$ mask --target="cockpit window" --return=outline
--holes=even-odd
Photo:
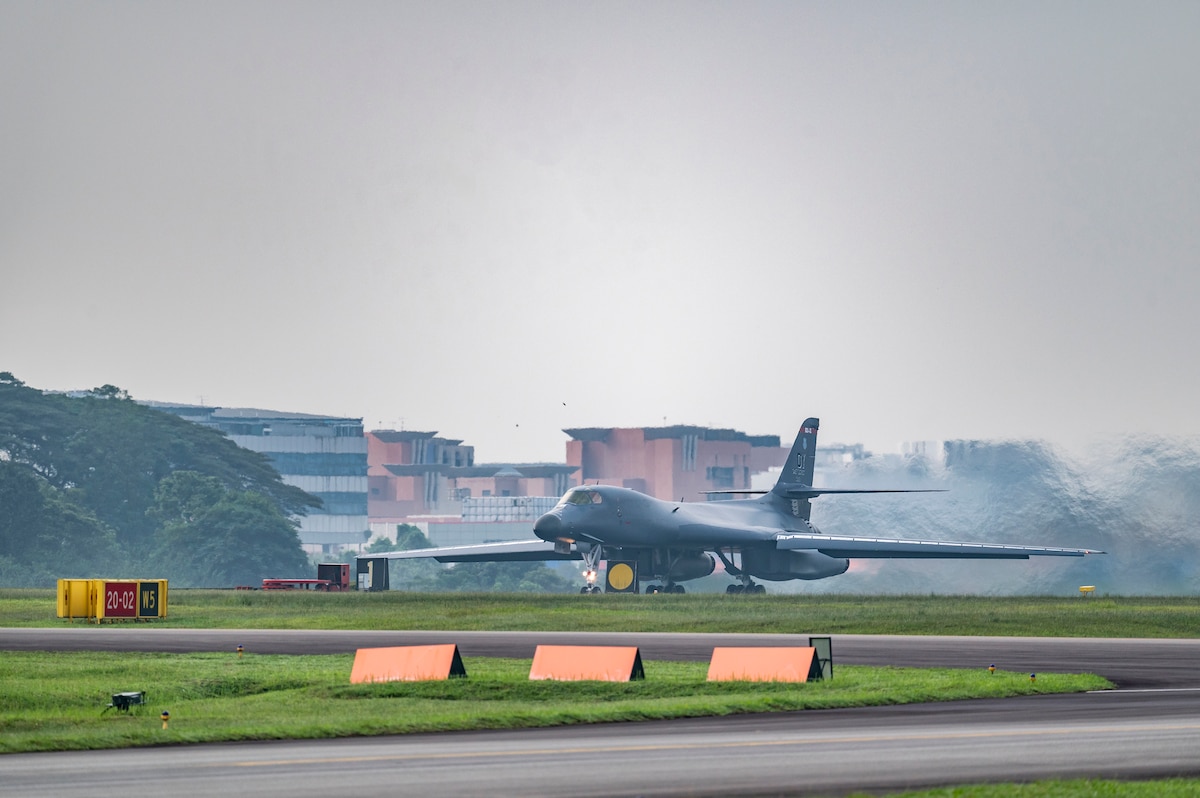
[[[564,504],[581,505],[598,504],[602,503],[602,496],[597,492],[581,489],[577,489],[568,493],[563,499],[561,503]]]

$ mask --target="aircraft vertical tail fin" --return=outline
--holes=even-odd
[[[797,487],[811,487],[813,483],[817,437],[819,425],[819,418],[809,418],[804,421],[786,460],[779,478],[771,493],[781,498],[787,499],[787,489]],[[808,498],[797,500],[791,498],[793,514],[807,519],[811,508]]]

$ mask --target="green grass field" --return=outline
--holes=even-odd
[[[477,728],[507,728],[913,702],[1103,688],[1107,683],[1095,676],[1040,675],[1035,686],[1025,674],[839,666],[833,681],[803,685],[706,683],[704,663],[645,662],[647,681],[621,684],[529,682],[529,661],[465,657],[469,679],[430,683],[349,684],[351,655],[294,657],[224,654],[131,654],[0,652],[0,752],[35,751],[227,740],[314,738]],[[814,634],[921,634],[1104,637],[1193,637],[1200,626],[1200,598],[700,595],[668,596],[570,596],[391,593],[304,594],[251,591],[171,591],[168,617],[155,625],[190,628],[533,630],[537,631],[746,632]],[[1081,796],[1188,796],[1200,794],[1200,780],[1122,782],[1083,780],[959,787],[903,794],[905,798],[1077,798]],[[56,619],[54,590],[0,590],[0,626],[50,627],[85,623]],[[113,692],[146,690],[148,703],[126,714],[104,709]],[[161,729],[161,710],[172,713],[167,730]]]
[[[597,596],[386,592],[330,594],[253,591],[170,591],[167,618],[153,623],[174,627],[210,628],[479,630],[796,633],[801,634],[913,634],[1093,637],[1193,637],[1200,628],[1200,597],[1170,598],[1122,597],[833,596],[617,595]],[[0,589],[0,626],[54,626],[70,622],[55,618],[55,591]]]
[[[835,680],[802,684],[727,682],[706,682],[707,663],[645,662],[646,680],[625,683],[530,681],[530,660],[464,657],[468,678],[434,682],[395,682],[353,685],[348,682],[354,655],[288,656],[282,655],[192,654],[0,652],[0,752],[55,750],[229,740],[316,738],[472,729],[515,728],[919,702],[1103,689],[1110,684],[1096,676],[1045,674],[1034,683],[1024,673],[838,666]],[[148,703],[125,713],[105,708],[114,692],[145,691]],[[170,712],[168,729],[161,729],[160,712]]]
[[[894,794],[890,798],[1192,798],[1200,793],[1200,780],[1175,779],[1156,781],[1134,782],[1122,782],[1107,780],[1087,780],[1047,781],[1023,784],[1002,784],[963,786],[923,791]],[[851,798],[868,798],[865,793]]]

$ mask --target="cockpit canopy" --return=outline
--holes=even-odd
[[[603,498],[599,491],[585,487],[579,487],[571,490],[561,498],[557,506],[576,505],[594,505],[603,503]]]

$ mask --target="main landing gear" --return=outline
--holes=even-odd
[[[732,548],[728,556],[718,548],[715,551],[725,567],[727,575],[738,577],[742,584],[735,584],[727,586],[726,593],[730,595],[741,594],[766,594],[765,586],[753,582],[751,576],[733,562],[734,554]]]
[[[682,594],[686,593],[684,586],[669,582],[664,585],[650,584],[645,587],[645,594]]]
[[[749,575],[743,573],[738,575],[742,583],[727,586],[726,593],[731,595],[736,594],[766,594],[765,586],[753,582]]]

